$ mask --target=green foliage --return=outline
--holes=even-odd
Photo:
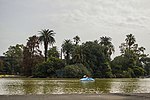
[[[37,36],[35,35],[31,37],[29,37],[29,38],[26,45],[23,49],[23,64],[22,62],[23,68],[22,67],[23,71],[23,74],[26,76],[31,76],[32,74],[32,70],[35,66],[37,64],[42,62],[43,61],[43,57],[41,53],[42,53],[39,49],[39,41]]]
[[[143,67],[144,59],[142,59],[146,57],[146,55],[144,53],[145,48],[141,47],[138,47],[138,44],[135,44],[136,41],[133,35],[131,34],[129,34],[125,40],[125,43],[122,43],[120,47],[120,48],[122,55],[114,58],[114,59],[111,63],[113,73],[117,78],[119,74],[119,77],[136,77],[143,76],[145,74],[144,65]]]
[[[3,73],[4,71],[4,64],[3,60],[0,60],[0,73]]]
[[[45,49],[44,53],[45,57],[45,61],[47,61],[47,56],[48,46],[49,44],[52,45],[53,48],[53,45],[55,42],[54,36],[55,34],[53,30],[46,29],[42,29],[44,30],[39,31],[40,35],[39,40],[42,44],[43,41],[44,45],[44,49]]]
[[[48,72],[47,71],[49,67],[49,64],[46,62],[42,62],[44,63],[38,64],[36,65],[34,71],[33,69],[33,73],[34,77],[47,77],[48,76]]]
[[[112,72],[115,76],[115,77],[119,77],[119,79],[122,75],[121,76],[122,72],[123,68],[124,70],[123,66],[125,61],[123,57],[122,56],[118,56],[114,58],[111,62]]]
[[[82,48],[83,60],[83,64],[87,65],[85,66],[90,66],[86,68],[90,69],[88,68],[90,67],[92,71],[91,71],[93,76],[96,77],[112,77],[112,74],[107,74],[106,76],[106,73],[111,73],[111,68],[109,62],[108,57],[105,55],[104,50],[105,47],[101,45],[97,42],[93,41],[95,42],[93,42],[89,41],[91,42],[87,42],[83,44],[82,43]]]
[[[112,70],[109,63],[108,62],[104,62],[106,63],[103,63],[102,68],[102,77],[108,78],[112,78],[113,77]]]
[[[72,39],[74,39],[75,45],[79,45],[78,44],[80,41],[80,37],[78,36],[76,36]]]
[[[63,44],[62,45],[62,51],[63,51],[66,62],[66,64],[70,64],[70,60],[73,49],[73,45],[71,40],[69,39],[70,40],[65,40]]]
[[[23,45],[16,44],[18,45],[14,46],[11,46],[7,49],[9,50],[4,53],[5,57],[5,67],[4,65],[5,69],[4,67],[6,73],[14,74],[21,73],[21,69],[22,65],[21,67],[22,62],[23,58],[22,60],[23,56]]]
[[[134,73],[136,77],[144,76],[145,70],[144,69],[140,67],[137,67],[133,69]]]
[[[54,57],[59,58],[59,52],[58,52],[56,47],[53,47],[49,49],[48,52],[48,58]]]
[[[75,65],[71,65],[65,66],[64,71],[65,72],[64,75],[65,77],[70,78],[80,78],[84,76],[82,75],[89,75],[90,77],[91,74],[83,64],[73,64]]]
[[[121,78],[130,78],[135,77],[133,70],[130,68],[127,69],[129,70],[124,70],[121,75]]]
[[[59,52],[56,47],[53,47],[53,45],[55,42],[54,35],[56,34],[52,31],[54,30],[45,29],[40,31],[40,36],[38,37],[35,35],[29,38],[26,46],[21,45],[11,46],[9,47],[7,52],[4,53],[5,57],[5,60],[1,61],[0,59],[0,72],[11,74],[17,74],[19,71],[19,74],[23,73],[23,75],[29,76],[33,75],[35,77],[59,77],[80,78],[86,74],[93,77],[104,78],[110,78],[114,77],[123,78],[133,78],[142,76],[146,75],[150,75],[150,58],[144,53],[145,49],[144,47],[139,47],[133,34],[126,35],[125,43],[122,43],[120,47],[121,55],[120,55],[116,57],[111,61],[111,55],[112,55],[114,51],[114,47],[111,41],[110,37],[103,36],[105,37],[100,37],[100,41],[98,40],[92,41],[88,41],[79,45],[80,39],[79,35],[73,38],[75,43],[74,43],[69,39],[64,41],[63,45],[62,43],[61,59],[59,59]],[[45,58],[45,62],[42,53],[39,49],[39,42],[43,42],[45,51],[44,52]],[[48,43],[52,46],[48,51]],[[64,55],[64,59],[62,61],[62,51]]]
[[[83,56],[82,51],[83,53],[82,47],[80,45],[76,45],[75,47],[74,45],[74,48],[72,52],[72,63],[82,63],[83,61]]]
[[[35,65],[37,66],[33,69],[33,73],[34,77],[56,77],[57,75],[56,71],[60,69],[63,69],[65,65],[63,60],[62,60],[58,58],[49,58],[48,61]]]
[[[48,60],[49,64],[50,62],[51,64],[54,68],[54,70],[56,70],[64,68],[65,64],[63,60],[58,58],[52,57],[54,58],[49,58]]]
[[[150,57],[145,57],[141,58],[142,63],[143,61],[145,71],[145,75],[150,75]]]
[[[111,54],[115,51],[114,48],[113,43],[112,45],[111,38],[109,37],[104,36],[106,37],[100,37],[100,45],[102,45],[104,49],[104,53],[105,55],[108,59],[109,61],[110,59]]]

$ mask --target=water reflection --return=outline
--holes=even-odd
[[[24,79],[18,78],[11,79],[7,78],[1,78],[0,81],[0,95],[13,95],[36,94],[91,94],[110,93],[150,93],[150,79],[97,79],[93,82],[82,82],[78,80],[80,79],[60,79],[62,80],[56,79],[30,79],[22,78]]]
[[[138,79],[128,79],[124,81],[123,81],[121,85],[120,86],[120,91],[121,89],[124,94],[124,92],[127,93],[132,93],[139,88],[138,81]]]
[[[121,79],[123,80],[119,79],[115,79],[113,83],[111,84],[113,84],[111,89],[111,93],[136,93],[138,92],[134,92],[140,87],[138,83],[140,81],[137,79],[132,79],[128,78],[130,79]]]

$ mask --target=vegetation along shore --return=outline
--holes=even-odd
[[[111,37],[104,36],[100,36],[97,40],[89,41],[83,42],[85,43],[80,43],[80,37],[78,36],[73,37],[73,39],[65,39],[61,46],[61,50],[58,50],[58,47],[54,45],[56,41],[55,38],[56,33],[52,30],[46,29],[42,29],[39,33],[28,38],[26,45],[21,44],[17,44],[13,46],[10,46],[3,56],[0,57],[0,75],[6,75],[8,74],[13,75],[17,75],[31,77],[35,77],[70,78],[79,78],[86,74],[87,75],[96,78],[135,78],[142,77],[150,75],[150,57],[144,52],[146,48],[140,46],[136,43],[136,39],[133,34],[126,35],[124,43],[120,43],[120,55],[115,57],[114,59],[111,59],[111,55],[115,52]],[[39,47],[41,44],[44,48],[44,52],[43,55]]]

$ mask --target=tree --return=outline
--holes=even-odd
[[[142,63],[143,61],[144,68],[146,72],[145,75],[150,75],[150,57],[143,57],[145,58],[141,58]]]
[[[4,69],[3,71],[4,67],[4,61],[0,59],[0,73],[4,73]]]
[[[111,68],[109,64],[107,58],[105,53],[104,55],[103,49],[104,51],[104,46],[101,45],[97,42],[88,41],[88,42],[82,44],[82,49],[83,59],[83,63],[88,69],[89,70],[90,70],[93,75],[93,77],[111,77],[112,75],[111,72]],[[111,76],[109,76],[107,75],[111,75]]]
[[[28,47],[24,47],[23,50],[23,64],[22,62],[23,68],[23,75],[28,76],[30,76],[32,74],[33,62],[32,58],[34,57],[31,57],[31,53]],[[33,56],[33,55],[32,54],[32,56]]]
[[[73,38],[76,45],[78,45],[78,44],[80,41],[80,37],[78,36],[76,36]]]
[[[55,34],[53,30],[45,29],[44,29],[40,31],[39,30],[40,34],[39,40],[41,43],[44,42],[44,49],[45,49],[44,53],[45,57],[45,61],[47,61],[47,56],[48,46],[49,44],[52,45],[52,48],[54,43],[55,43],[55,39],[54,36]]]
[[[26,45],[23,49],[23,71],[24,75],[29,76],[33,75],[32,74],[32,70],[34,69],[35,65],[43,61],[42,53],[39,49],[39,39],[38,41],[39,38],[35,35],[31,37],[28,37],[30,38],[26,40],[28,40]]]
[[[73,46],[72,57],[72,63],[75,63],[73,64],[78,63],[82,63],[83,61],[82,48],[82,46],[77,44],[80,42],[80,37],[78,36],[76,36],[72,39],[74,39],[75,45]]]
[[[21,45],[18,44],[14,46],[11,46],[7,49],[9,50],[4,53],[4,54],[6,58],[5,62],[6,60],[6,65],[5,63],[6,66],[4,67],[10,67],[11,72],[9,73],[12,74],[16,74],[21,72],[21,65],[23,58],[23,47],[24,47],[21,43]]]
[[[62,50],[64,54],[66,61],[67,64],[71,63],[70,62],[71,54],[73,50],[73,45],[71,40],[69,38],[67,41],[66,39],[62,45]]]
[[[69,65],[65,66],[64,71],[64,77],[71,78],[80,78],[84,75],[92,76],[91,75],[91,74],[83,64],[76,64],[72,65]]]
[[[83,53],[82,46],[78,45],[74,46],[72,53],[72,62],[75,63],[82,63],[83,61]]]
[[[32,57],[32,56],[37,55],[41,55],[42,52],[39,50],[39,43],[38,39],[40,39],[35,35],[31,36],[33,37],[28,37],[30,38],[26,40],[28,40],[26,47],[29,48],[29,52],[31,53],[31,59]]]
[[[126,35],[125,43],[122,43],[120,47],[121,53],[122,53],[121,57],[124,58],[124,62],[123,60],[122,65],[124,72],[132,72],[127,74],[131,74],[127,76],[135,77],[139,77],[138,74],[141,75],[143,75],[144,71],[143,72],[144,68],[143,70],[144,67],[142,63],[143,63],[142,60],[142,59],[146,57],[148,55],[144,54],[144,52],[145,48],[143,47],[139,47],[137,43],[136,45],[136,40],[134,36],[135,35],[130,34],[128,35]]]
[[[129,50],[130,50],[132,45],[136,42],[134,35],[130,34],[125,36],[128,38],[125,39],[126,43],[128,46]]]
[[[108,56],[109,60],[111,55],[115,50],[114,49],[113,43],[112,45],[111,41],[112,39],[109,37],[105,37],[107,36],[103,37],[100,37],[100,45],[104,46],[105,49],[104,50],[105,55]]]
[[[50,58],[45,62],[40,63],[36,65],[35,69],[33,71],[33,75],[36,77],[57,77],[57,71],[64,68],[65,65],[62,59],[57,58],[53,57]]]
[[[112,72],[115,77],[119,78],[123,77],[123,68],[125,67],[122,67],[126,64],[124,64],[126,60],[121,56],[118,56],[114,58],[111,62],[111,64]]]
[[[48,52],[48,58],[53,58],[51,57],[59,58],[59,52],[58,52],[56,47],[53,47],[49,49]]]

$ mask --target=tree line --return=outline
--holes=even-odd
[[[56,33],[52,30],[46,29],[44,29],[38,32],[40,36],[34,35],[28,38],[27,41],[26,45],[21,44],[17,44],[14,46],[10,46],[6,52],[5,51],[3,59],[0,59],[0,74],[12,74],[25,76],[29,77],[42,77],[75,78],[81,78],[84,74],[97,78],[133,78],[150,75],[150,57],[147,56],[149,55],[144,53],[145,49],[144,47],[140,47],[136,42],[136,40],[133,34],[127,34],[124,43],[121,43],[120,47],[120,55],[116,57],[112,60],[111,55],[115,52],[111,37],[103,36],[98,39],[99,40],[90,41],[86,41],[86,42],[81,44],[80,41],[81,41],[79,36],[72,37],[74,38],[72,39],[67,39],[62,43],[60,52],[58,49],[54,44],[56,42],[55,37]],[[44,56],[39,48],[40,44],[44,46]]]

